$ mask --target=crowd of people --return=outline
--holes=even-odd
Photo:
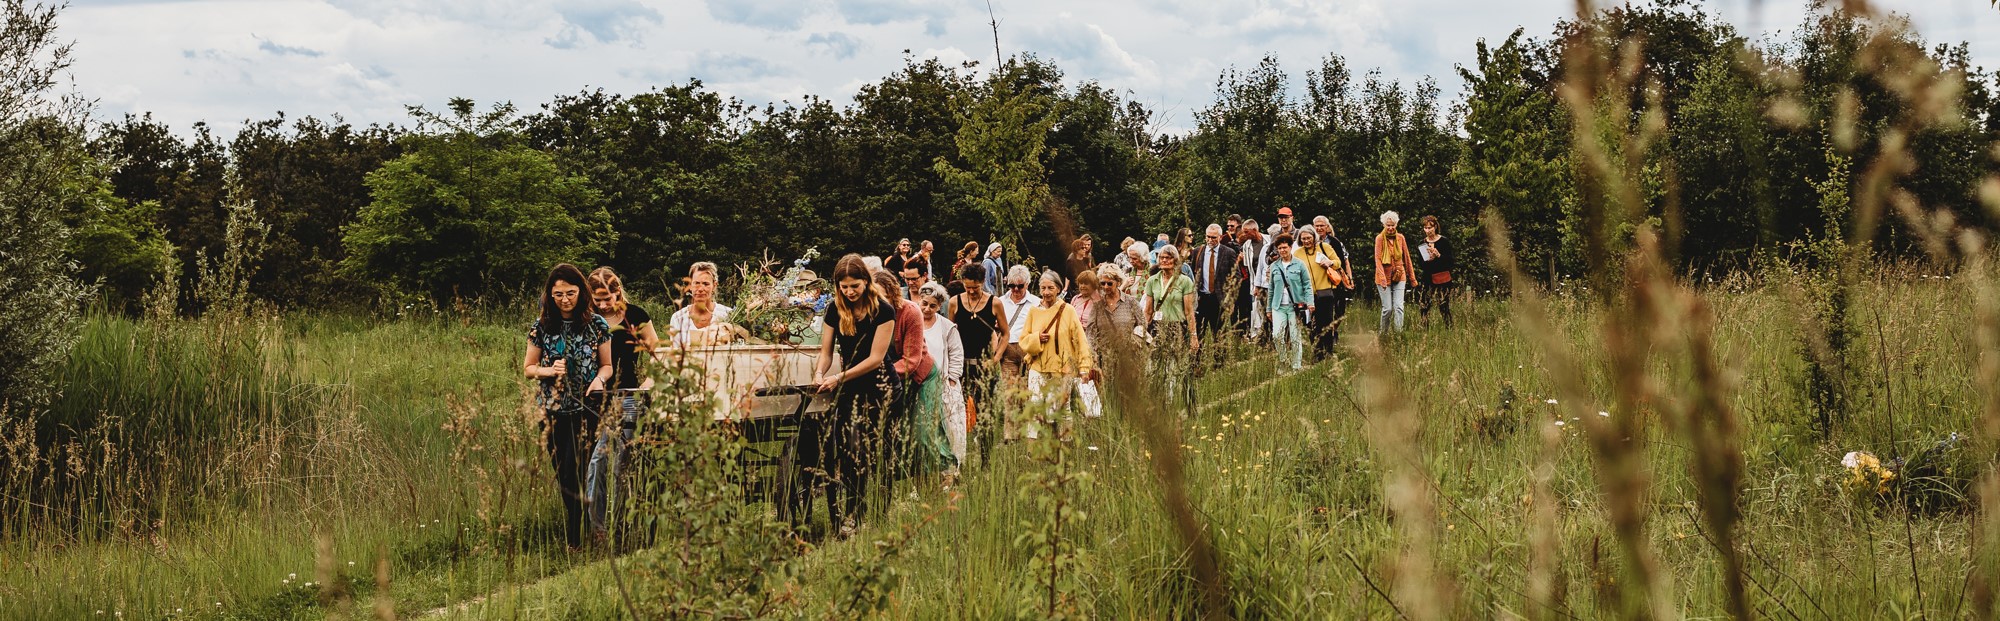
[[[1274,349],[1280,371],[1301,370],[1309,360],[1333,355],[1356,283],[1353,257],[1325,215],[1297,227],[1291,207],[1280,207],[1269,227],[1236,215],[1205,227],[1199,243],[1188,228],[1149,243],[1126,237],[1109,261],[1097,261],[1088,235],[1075,241],[1059,267],[1036,270],[1008,260],[1001,243],[966,242],[941,280],[934,270],[933,243],[901,239],[887,256],[842,255],[825,280],[804,271],[805,294],[792,300],[817,314],[817,354],[810,389],[833,397],[832,410],[799,422],[797,462],[809,478],[788,501],[794,521],[803,524],[822,495],[837,533],[848,533],[865,516],[870,476],[938,472],[948,487],[956,481],[970,445],[985,453],[995,444],[1040,438],[1055,422],[1102,416],[1101,379],[1105,365],[1135,364],[1189,387],[1190,356],[1207,339],[1239,339]],[[568,543],[581,546],[585,522],[603,523],[588,499],[603,493],[603,458],[607,438],[583,396],[608,389],[643,389],[639,357],[664,341],[681,348],[714,341],[727,329],[733,309],[716,301],[718,268],[704,261],[691,266],[683,284],[685,303],[671,315],[663,338],[645,310],[626,300],[618,276],[608,267],[586,273],[566,263],[553,269],[544,285],[539,318],[529,328],[524,374],[540,382],[538,404],[547,414],[547,444],[563,495]],[[1379,330],[1386,335],[1405,329],[1405,299],[1414,294],[1423,318],[1434,308],[1450,323],[1455,253],[1432,215],[1421,219],[1422,237],[1412,241],[1399,231],[1399,213],[1381,213],[1369,264],[1381,308]],[[1104,355],[1108,342],[1129,337],[1151,355],[1132,361]],[[620,434],[629,434],[638,408],[636,397],[625,396]]]

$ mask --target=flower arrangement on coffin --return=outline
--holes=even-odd
[[[808,250],[781,272],[773,272],[777,262],[767,257],[754,269],[747,265],[739,265],[741,284],[731,314],[731,323],[739,327],[738,333],[754,343],[803,344],[816,337],[816,324],[820,307],[816,303],[825,289],[824,284],[806,266],[820,255],[816,247]]]

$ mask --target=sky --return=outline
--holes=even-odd
[[[407,123],[410,104],[438,109],[452,97],[511,102],[529,113],[557,95],[598,89],[631,94],[696,78],[712,90],[756,104],[794,102],[811,93],[844,105],[859,88],[897,71],[907,55],[992,64],[995,43],[985,0],[72,0],[60,26],[75,43],[75,88],[97,100],[100,119],[147,112],[183,133],[200,120],[229,136],[248,119],[337,115],[353,123]],[[1031,52],[1057,62],[1071,83],[1093,79],[1149,106],[1167,132],[1188,128],[1195,114],[1212,101],[1217,74],[1230,67],[1250,67],[1266,54],[1276,55],[1297,86],[1326,53],[1340,53],[1357,74],[1372,68],[1406,83],[1431,75],[1451,100],[1462,88],[1453,67],[1473,62],[1475,40],[1499,42],[1518,26],[1541,38],[1576,7],[1572,0],[992,0],[1001,53]],[[1927,41],[1971,42],[1974,64],[2000,68],[2000,12],[1986,0],[1878,0],[1878,6],[1908,15]],[[1802,22],[1808,5],[1805,0],[1707,0],[1706,9],[1748,31],[1782,39]]]

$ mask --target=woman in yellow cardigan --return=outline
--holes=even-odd
[[[1029,310],[1020,343],[1024,352],[1028,378],[1027,385],[1031,398],[1039,399],[1044,407],[1068,409],[1070,396],[1079,381],[1089,378],[1095,367],[1094,353],[1084,334],[1077,309],[1060,299],[1062,284],[1060,278],[1053,270],[1042,272],[1039,285],[1041,304]],[[1026,435],[1030,438],[1039,437],[1036,425],[1030,425]]]

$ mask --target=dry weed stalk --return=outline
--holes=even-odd
[[[1566,586],[1560,529],[1559,500],[1555,496],[1552,486],[1561,449],[1562,432],[1554,425],[1535,425],[1542,444],[1532,473],[1529,506],[1529,566],[1528,589],[1529,610],[1540,620],[1558,619],[1559,612],[1566,609]]]
[[[1376,343],[1364,343],[1358,350],[1364,365],[1364,383],[1371,411],[1365,424],[1368,439],[1382,455],[1384,494],[1400,535],[1402,549],[1395,562],[1391,582],[1398,609],[1409,618],[1419,621],[1452,618],[1457,600],[1454,586],[1435,564],[1436,519],[1439,513],[1430,492],[1429,477],[1418,439],[1423,421],[1408,400],[1400,397],[1395,379]]]

